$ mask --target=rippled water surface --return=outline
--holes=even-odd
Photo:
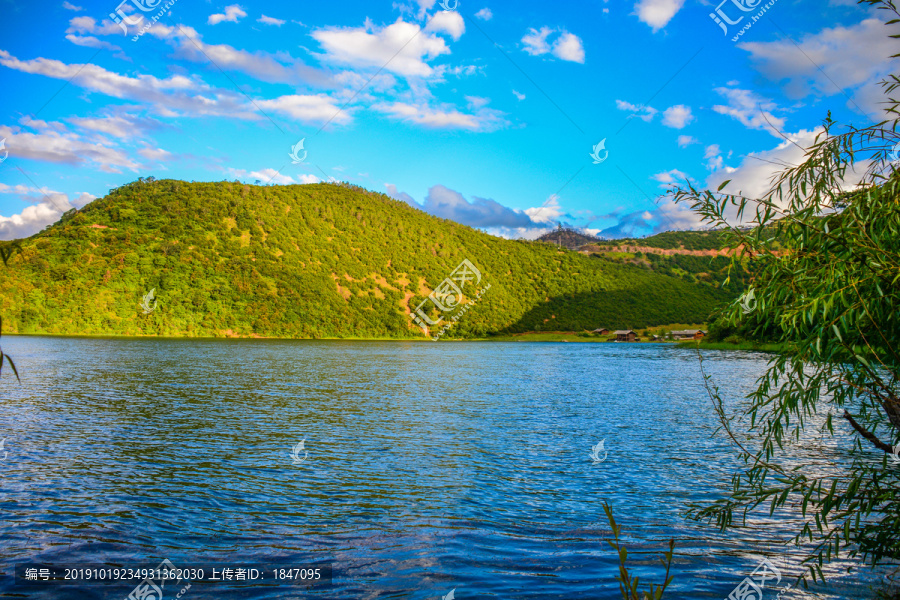
[[[724,598],[767,556],[784,574],[780,585],[765,590],[771,599],[800,572],[797,550],[777,543],[789,537],[788,517],[760,515],[745,529],[721,534],[713,527],[684,519],[685,503],[726,494],[738,463],[734,449],[715,429],[714,415],[702,384],[696,352],[664,345],[519,343],[447,343],[73,339],[3,336],[3,347],[19,364],[23,385],[3,375],[0,432],[8,455],[0,463],[0,549],[4,572],[0,596],[44,598],[124,598],[133,586],[89,584],[20,589],[9,576],[13,564],[41,561],[55,564],[170,561],[179,566],[240,561],[331,562],[334,585],[322,588],[193,586],[183,598],[440,598],[455,589],[455,598],[619,599],[616,556],[604,541],[610,534],[601,503],[611,502],[638,573],[659,582],[662,574],[654,555],[670,537],[677,539],[672,598]],[[748,393],[767,362],[763,354],[707,352],[705,365],[730,399]],[[803,593],[788,591],[781,598],[871,598],[872,575],[834,566],[830,586]],[[835,457],[838,441],[812,437],[790,451],[797,461]],[[308,459],[295,466],[289,452],[304,438]],[[603,439],[607,460],[595,466],[587,454]]]

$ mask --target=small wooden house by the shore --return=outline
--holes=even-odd
[[[677,340],[686,340],[690,339],[695,340],[699,340],[706,336],[706,332],[702,330],[679,330],[671,332],[672,337]]]
[[[601,329],[596,329],[591,333],[593,333],[601,335],[608,335],[610,332],[610,330],[605,328],[599,328]]]
[[[620,342],[633,342],[637,341],[637,335],[635,331],[631,330],[618,330],[614,332],[615,337],[615,341]]]

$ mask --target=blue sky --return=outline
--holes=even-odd
[[[727,178],[748,195],[761,194],[778,163],[796,163],[830,109],[837,121],[865,126],[880,118],[881,78],[896,70],[895,47],[879,12],[849,0],[668,0],[548,2],[544,1],[446,0],[448,11],[434,0],[312,2],[171,0],[32,2],[0,0],[0,138],[5,139],[0,166],[0,239],[31,236],[62,214],[141,176],[202,181],[240,180],[250,183],[310,183],[336,178],[389,194],[435,214],[503,236],[533,238],[560,222],[611,238],[698,227],[698,218],[662,196],[668,183],[688,177],[699,185],[716,186]],[[606,142],[597,165],[590,154],[602,139]],[[289,152],[302,139],[304,146],[295,165]]]

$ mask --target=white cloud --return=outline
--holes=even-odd
[[[107,139],[102,143],[89,142],[81,139],[78,135],[57,128],[45,128],[38,133],[26,132],[19,129],[0,125],[0,138],[6,138],[6,146],[10,156],[59,164],[82,165],[89,163],[106,172],[121,172],[120,168],[135,170],[140,166],[124,152],[113,147]],[[36,125],[43,122],[32,122]]]
[[[785,119],[774,116],[770,111],[778,109],[777,105],[773,102],[760,96],[749,90],[719,87],[714,90],[728,100],[728,105],[714,105],[713,110],[718,113],[730,116],[736,119],[748,128],[768,131],[777,137],[781,137],[780,133],[785,125]]]
[[[485,21],[492,19],[493,15],[491,10],[488,8],[484,8],[475,13],[475,17],[476,17]]]
[[[212,88],[198,80],[180,75],[173,75],[165,79],[159,79],[150,75],[129,77],[108,71],[96,65],[68,65],[59,61],[41,58],[25,61],[21,61],[0,49],[0,65],[21,71],[70,81],[72,85],[117,98],[149,103],[155,111],[164,116],[189,115],[193,116],[208,115],[254,120],[265,119],[257,107],[269,107],[295,119],[306,122],[319,118],[329,118],[338,111],[333,100],[323,94],[306,96],[290,95],[268,100],[257,100],[255,105],[247,100],[245,96],[232,91]],[[348,116],[343,112],[334,118],[337,123],[347,122]]]
[[[72,11],[79,12],[84,10],[83,7],[75,5],[65,0],[62,4],[63,8],[67,9]]]
[[[690,180],[690,177],[685,173],[677,169],[673,169],[665,172],[658,173],[652,176],[651,178],[661,183],[660,187],[665,188],[672,184],[680,184]]]
[[[616,99],[616,109],[633,113],[633,116],[636,116],[646,122],[650,122],[658,112],[657,110],[652,107],[640,105],[640,106],[632,104],[628,102]]]
[[[585,54],[582,41],[578,36],[564,31],[554,43],[552,53],[560,59],[584,64],[585,59]]]
[[[352,28],[340,28],[332,27],[316,30],[311,34],[322,46],[326,53],[321,57],[326,60],[362,68],[381,68],[403,76],[430,77],[435,71],[426,61],[451,52],[444,39],[434,35],[421,32],[417,25],[398,19],[395,23],[383,28],[378,28],[367,22],[366,27]]]
[[[878,81],[897,71],[900,61],[890,58],[896,51],[896,42],[888,35],[900,33],[897,25],[887,26],[879,19],[869,18],[854,26],[826,28],[817,33],[804,36],[796,46],[792,40],[740,43],[738,47],[749,52],[751,62],[756,70],[770,80],[784,83],[784,91],[790,98],[799,99],[812,95],[827,97],[840,94],[847,90],[854,94],[854,99],[867,112],[880,112],[884,107],[876,104],[885,99]]]
[[[440,185],[433,185],[420,206],[408,193],[398,191],[394,184],[385,184],[390,196],[438,217],[452,220],[476,228],[530,229],[538,225],[528,213],[529,209],[523,212],[506,207],[491,199],[473,197],[470,202],[459,192]]]
[[[270,25],[280,26],[286,23],[287,21],[267,16],[262,14],[260,18],[256,21],[263,24]]]
[[[0,193],[17,195],[22,201],[31,203],[19,213],[8,217],[0,215],[0,239],[6,240],[19,239],[33,235],[59,220],[63,213],[73,208],[80,208],[93,200],[97,197],[87,193],[81,193],[70,199],[66,194],[50,190],[39,191],[22,185],[10,186],[0,182]]]
[[[551,45],[547,39],[557,31],[547,27],[541,27],[540,31],[531,27],[521,40],[524,45],[523,49],[526,53],[536,56],[551,53],[558,58],[573,62],[584,63],[585,55],[582,41],[579,37],[564,30],[559,31],[559,35]]]
[[[110,20],[104,20],[99,26],[94,18],[85,16],[74,17],[69,21],[69,26],[66,30],[66,34],[75,33],[90,33],[98,35],[112,35],[122,37],[122,33],[120,28]]]
[[[461,15],[455,11],[442,11],[435,14],[428,22],[424,31],[430,31],[441,32],[449,34],[455,41],[460,39],[465,30],[465,23]]]
[[[706,147],[704,154],[704,157],[707,161],[706,165],[709,170],[715,171],[721,169],[724,165],[724,160],[721,154],[721,150],[719,144],[714,144]]]
[[[695,119],[692,113],[691,108],[685,105],[676,105],[664,110],[662,123],[669,127],[677,129],[682,129]]]
[[[641,21],[651,26],[655,32],[666,26],[669,22],[682,7],[685,0],[639,0],[635,6],[635,13]]]
[[[512,92],[519,101],[526,99],[526,95],[519,92],[515,90],[512,90]]]
[[[333,99],[323,94],[316,95],[288,95],[269,100],[257,100],[256,104],[264,111],[271,110],[278,112],[297,121],[307,123],[319,121],[325,122],[331,119],[332,123],[340,124],[350,122],[350,117],[346,109],[339,112],[340,107],[336,105]]]
[[[86,47],[104,49],[121,52],[121,47],[101,40],[93,36],[80,36],[73,34],[69,34],[65,36],[67,40],[76,45]]]
[[[707,179],[706,184],[709,189],[716,190],[720,184],[726,180],[732,180],[723,193],[740,193],[751,198],[760,198],[770,189],[773,176],[784,169],[786,165],[797,165],[804,160],[805,148],[811,146],[816,136],[824,130],[820,127],[813,130],[802,130],[794,134],[786,134],[790,141],[782,141],[774,149],[758,152],[752,152],[745,156],[738,168],[726,167],[711,174]]]
[[[221,69],[242,72],[262,81],[287,84],[308,83],[325,87],[333,84],[333,78],[329,72],[306,65],[301,61],[284,53],[270,54],[263,51],[249,52],[224,44],[213,45],[204,43],[201,35],[189,26],[171,27],[162,23],[158,23],[147,33],[172,44],[176,48],[175,57],[205,64],[211,60]],[[92,17],[76,17],[71,20],[67,33],[89,33],[99,35],[109,35],[121,37],[121,31],[110,21],[105,21],[99,26]]]
[[[678,146],[684,148],[690,145],[695,144],[700,142],[691,136],[687,135],[680,135],[677,140]]]
[[[66,120],[83,129],[104,133],[119,138],[125,139],[133,137],[140,131],[141,126],[133,120],[122,117],[112,116],[104,117],[73,117]]]
[[[547,27],[542,27],[539,31],[531,27],[528,32],[521,40],[524,45],[524,51],[532,55],[541,55],[550,52],[550,46],[547,42],[547,37],[554,31]]]
[[[152,161],[164,162],[172,159],[174,155],[166,150],[158,148],[146,147],[138,150],[138,154]]]
[[[236,116],[236,113],[244,113],[245,118],[254,118],[251,110],[244,106],[245,102],[232,92],[218,91],[182,75],[173,75],[162,80],[150,75],[130,77],[115,73],[93,64],[66,64],[60,61],[42,58],[21,61],[0,49],[0,65],[23,72],[41,75],[70,82],[70,84],[117,98],[140,101],[153,104],[160,113],[172,116],[180,110],[201,114],[219,114]]]
[[[524,213],[530,217],[534,222],[551,225],[557,222],[564,212],[559,203],[559,198],[555,193],[548,198],[545,204],[539,207],[525,209]]]
[[[270,184],[284,185],[314,183],[322,181],[314,175],[302,174],[297,176],[297,182],[289,175],[284,174],[272,168],[266,168],[249,172],[243,169],[228,168],[230,175],[236,178],[247,181],[254,181],[259,180],[261,184]]]
[[[225,8],[224,14],[214,14],[210,15],[207,22],[212,26],[225,21],[237,23],[239,19],[247,16],[247,14],[239,5],[235,4],[236,5],[230,5]]]
[[[376,104],[373,108],[396,119],[435,129],[460,129],[472,131],[493,131],[508,124],[502,112],[485,107],[486,100],[481,98],[469,97],[470,106],[473,110],[469,113],[460,112],[457,108],[448,105],[432,106],[421,102],[413,104],[404,102],[382,103]]]

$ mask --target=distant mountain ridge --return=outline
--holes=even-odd
[[[576,250],[582,246],[589,244],[602,242],[603,241],[599,238],[571,228],[559,228],[542,235],[537,240],[543,242],[549,243],[572,250]]]
[[[737,294],[713,285],[700,285],[642,267],[559,249],[544,243],[497,238],[457,223],[434,217],[390,197],[353,186],[332,184],[257,186],[234,182],[200,183],[149,179],[122,186],[36,235],[1,247],[13,253],[6,269],[0,269],[0,308],[4,333],[43,333],[108,335],[253,336],[300,338],[422,338],[426,335],[410,316],[419,306],[432,323],[428,335],[452,322],[448,337],[466,337],[529,331],[582,330],[601,326],[617,328],[704,322],[713,310]],[[475,303],[476,287],[455,292],[447,280],[466,259],[480,273],[480,288],[490,286]],[[448,308],[466,305],[453,322]],[[154,303],[140,305],[150,290],[154,290]]]

